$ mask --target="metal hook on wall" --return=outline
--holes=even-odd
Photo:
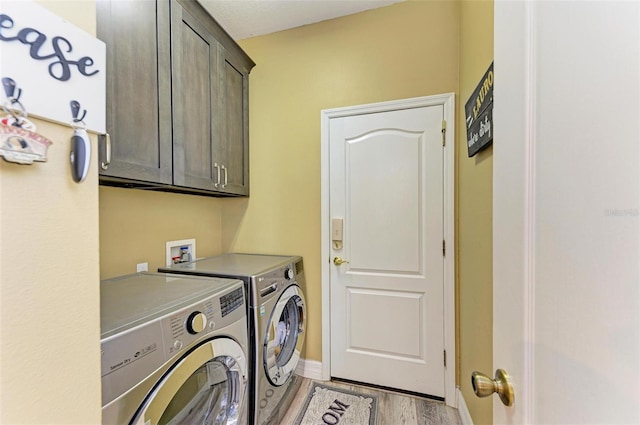
[[[3,101],[0,105],[3,111],[8,114],[7,116],[2,118],[0,123],[6,125],[17,127],[32,131],[35,131],[35,125],[27,119],[28,114],[25,107],[23,105],[19,100],[22,94],[22,89],[20,89],[12,78],[6,77],[2,77],[2,84],[6,97],[6,101]]]
[[[2,83],[7,99],[12,103],[18,103],[22,93],[21,89],[17,87],[17,85],[13,79],[6,77],[2,78]],[[17,90],[17,95],[16,93]]]
[[[79,102],[75,100],[71,100],[70,104],[72,115],[72,119],[73,123],[80,123],[84,124],[84,118],[86,117],[87,111],[87,109],[83,110],[82,115],[79,117],[81,106]]]
[[[47,151],[52,142],[44,136],[36,132],[36,125],[27,119],[27,111],[20,101],[22,91],[13,79],[5,77],[1,79],[6,99],[0,101],[0,108],[9,115],[0,118],[0,155],[6,161],[19,164],[32,164],[36,161],[41,162],[47,162]]]

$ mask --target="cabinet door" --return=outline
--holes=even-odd
[[[173,134],[174,156],[174,185],[205,190],[218,190],[221,177],[221,166],[217,147],[220,141],[221,130],[218,117],[221,112],[218,95],[219,90],[218,43],[200,23],[176,1],[172,1],[172,71],[173,93]]]
[[[223,167],[221,188],[224,192],[240,195],[249,195],[249,180],[248,109],[248,73],[242,71],[240,67],[234,65],[229,56],[225,54],[225,58],[222,62],[224,87],[223,91],[224,123],[223,133],[224,137],[221,142],[220,149]]]
[[[169,30],[170,18],[169,3],[165,1],[99,0],[97,4],[97,34],[107,45],[107,130],[111,137],[111,162],[107,169],[100,171],[101,179],[127,179],[166,184],[172,181],[170,49],[170,35]],[[100,146],[101,161],[105,161],[106,153],[105,146]]]

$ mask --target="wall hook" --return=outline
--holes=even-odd
[[[72,115],[72,119],[74,123],[79,123],[83,122],[83,121],[86,116],[87,112],[87,110],[83,110],[82,115],[83,116],[78,116],[80,112],[81,106],[79,102],[75,100],[71,100],[70,104]]]
[[[4,112],[8,114],[8,116],[1,118],[0,124],[13,126],[25,129],[31,131],[35,131],[35,125],[28,120],[27,119],[28,114],[25,108],[22,104],[19,99],[21,97],[22,91],[13,79],[5,76],[2,80],[2,84],[6,96],[6,100],[3,100],[0,106]]]
[[[90,163],[91,153],[91,144],[87,133],[85,127],[84,119],[88,110],[82,110],[82,115],[79,116],[81,108],[80,102],[73,100],[70,103],[72,118],[72,126],[74,131],[70,141],[70,162],[72,179],[77,183],[83,182],[87,176]]]
[[[21,89],[17,87],[17,85],[13,79],[8,77],[2,78],[2,83],[7,99],[12,103],[18,103],[22,93]]]

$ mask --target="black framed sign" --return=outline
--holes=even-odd
[[[480,151],[490,146],[493,140],[493,124],[492,120],[494,72],[492,62],[489,68],[484,75],[478,85],[465,105],[465,113],[467,133],[468,156],[471,157]]]

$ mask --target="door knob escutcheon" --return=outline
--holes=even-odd
[[[345,263],[347,263],[350,261],[345,260],[340,257],[334,257],[333,261],[334,265],[339,266]]]
[[[486,375],[476,371],[473,372],[471,379],[474,392],[478,397],[486,397],[497,392],[503,404],[507,406],[512,406],[514,403],[514,391],[510,381],[509,376],[505,370],[501,369],[497,369],[495,375],[495,379],[492,379]]]

